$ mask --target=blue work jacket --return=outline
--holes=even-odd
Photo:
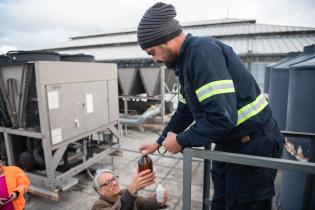
[[[192,147],[205,146],[211,143],[219,143],[223,140],[241,138],[260,128],[270,121],[272,117],[271,111],[266,100],[261,92],[257,83],[238,56],[231,47],[212,37],[195,37],[188,33],[181,48],[175,69],[176,73],[179,77],[180,85],[179,103],[176,111],[157,142],[161,145],[168,131],[176,133],[178,143],[183,147]]]

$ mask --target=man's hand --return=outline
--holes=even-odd
[[[159,145],[156,143],[153,143],[149,144],[144,144],[139,147],[139,152],[143,154],[143,155],[150,154],[154,153],[157,149],[158,151]]]
[[[151,170],[149,169],[146,170],[139,173],[137,173],[137,172],[133,175],[132,180],[128,188],[129,192],[132,194],[134,194],[138,192],[139,190],[144,188],[156,182],[154,181],[155,177],[155,173],[151,172]]]
[[[172,132],[168,132],[166,137],[162,144],[167,151],[173,153],[171,154],[175,154],[181,151],[182,149],[181,145],[179,144],[178,143],[176,139],[176,134]]]

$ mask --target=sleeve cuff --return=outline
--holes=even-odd
[[[164,140],[163,138],[159,137],[156,142],[158,144],[161,146]]]
[[[190,147],[190,143],[184,132],[177,134],[176,137],[177,142],[183,147],[181,148]]]

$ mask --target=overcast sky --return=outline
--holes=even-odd
[[[135,28],[145,11],[157,1],[149,0],[40,0],[0,0],[0,54],[13,49],[23,50],[39,48],[63,41],[72,36],[99,33],[113,29],[128,28]],[[168,0],[162,2],[171,3],[176,7],[177,13],[177,19],[181,22],[226,18],[226,17],[235,18],[256,19],[257,23],[283,25],[315,27],[315,0]]]

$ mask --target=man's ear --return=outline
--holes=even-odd
[[[175,38],[173,39],[172,39],[166,42],[165,44],[168,48],[172,49],[176,48],[177,44],[177,42]]]

